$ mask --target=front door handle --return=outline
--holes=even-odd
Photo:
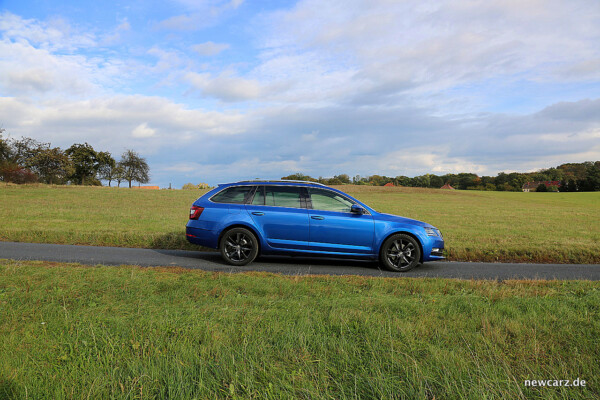
[[[311,216],[312,219],[319,220],[324,220],[324,217],[322,216]]]
[[[257,212],[252,212],[253,215],[260,216],[264,215],[264,212],[259,212],[255,211]]]

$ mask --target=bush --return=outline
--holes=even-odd
[[[211,187],[208,184],[204,183],[200,183],[196,185],[195,185],[191,183],[187,183],[182,186],[183,191],[184,190],[188,190],[203,189],[207,189]]]
[[[28,169],[23,168],[16,165],[5,165],[0,167],[0,180],[5,182],[9,182],[18,184],[33,183],[38,181],[37,176],[33,172]]]

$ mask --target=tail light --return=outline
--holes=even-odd
[[[190,210],[189,220],[190,219],[197,220],[200,216],[204,210],[204,207],[192,206]]]

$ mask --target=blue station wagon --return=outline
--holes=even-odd
[[[259,255],[290,255],[344,257],[379,260],[380,264],[389,270],[401,272],[407,271],[424,262],[443,259],[444,242],[440,231],[429,224],[408,218],[378,212],[341,191],[318,183],[299,181],[243,181],[220,185],[195,201],[190,210],[189,220],[186,227],[186,236],[189,242],[211,248],[219,249],[224,260],[230,264],[240,266],[250,263]]]

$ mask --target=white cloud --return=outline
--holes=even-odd
[[[385,104],[410,101],[422,103],[434,101],[437,106],[446,102],[444,91],[469,84],[471,93],[478,89],[487,97],[493,98],[497,83],[475,88],[472,84],[494,79],[510,82],[516,80],[554,84],[557,79],[583,80],[596,78],[594,67],[600,56],[600,30],[598,26],[600,10],[593,1],[532,1],[518,2],[495,0],[474,3],[470,1],[432,2],[409,1],[399,2],[376,0],[367,2],[342,0],[325,2],[314,0],[305,0],[297,3],[292,9],[275,12],[262,19],[256,26],[263,32],[263,64],[256,69],[257,77],[292,80],[295,92],[335,102],[350,101],[354,104]]]
[[[82,53],[90,49],[96,49],[97,43],[93,34],[78,31],[63,20],[58,19],[48,22],[42,22],[35,20],[28,20],[6,12],[0,15],[0,89],[2,94],[12,96],[33,96],[37,98],[94,96],[103,93],[120,84],[125,79],[131,76],[132,72],[126,62],[111,55],[101,56],[87,56]]]
[[[173,16],[159,22],[156,26],[159,30],[160,29],[183,31],[191,31],[199,29],[205,26],[206,24],[201,15],[197,14],[191,15],[184,14],[180,15]]]
[[[157,23],[155,26],[158,29],[177,31],[194,31],[202,29],[215,24],[228,13],[236,10],[245,0],[233,0],[229,1],[215,0],[202,1],[190,0],[178,0],[178,2],[184,5],[190,12],[169,17]]]
[[[137,138],[147,138],[155,136],[156,130],[149,127],[148,127],[147,123],[143,123],[139,125],[132,131],[132,137]]]
[[[232,51],[211,59],[201,59],[188,51],[208,57],[222,53],[229,44],[206,41],[204,33],[150,32],[170,40],[155,40],[149,49],[140,42],[129,42],[140,32],[132,32],[127,18],[105,35],[88,32],[61,19],[39,21],[0,13],[0,104],[0,122],[14,136],[30,136],[63,147],[86,141],[100,149],[119,154],[124,148],[134,148],[152,159],[153,176],[175,174],[200,175],[199,180],[276,177],[299,171],[324,176],[340,173],[403,175],[470,171],[484,174],[552,166],[564,162],[600,159],[600,100],[597,93],[600,52],[600,9],[588,1],[539,1],[433,2],[375,0],[368,2],[303,0],[286,10],[263,14],[253,26],[259,38],[249,37],[245,47],[232,40],[235,47],[251,54],[239,56]],[[234,0],[180,1],[183,5],[164,21],[165,28],[194,30],[222,21],[242,3]]]
[[[225,71],[217,76],[213,76],[209,73],[187,73],[186,80],[190,82],[195,89],[200,90],[203,95],[217,98],[225,102],[242,101],[250,100],[258,98],[263,92],[259,82],[255,80],[242,78],[236,75],[231,71]]]
[[[216,55],[230,47],[229,44],[221,43],[215,43],[211,41],[206,42],[194,45],[190,48],[194,51],[202,56],[212,56]]]
[[[96,46],[97,42],[95,35],[88,32],[81,32],[61,18],[55,18],[45,22],[32,19],[26,19],[6,11],[0,14],[0,32],[2,32],[4,37],[9,37],[16,42],[24,42],[33,44],[41,48],[52,50],[73,51],[80,48],[87,48]]]
[[[84,93],[89,93],[99,88],[96,83],[107,82],[102,74],[98,73],[98,66],[88,61],[85,57],[77,55],[55,55],[45,49],[36,48],[25,42],[12,42],[5,38],[0,41],[0,52],[3,56],[0,60],[0,87],[4,88],[4,93],[19,95],[43,94],[50,91],[57,93],[61,92],[67,95],[78,95]]]
[[[253,125],[252,118],[237,112],[223,112],[189,109],[184,106],[159,97],[129,96],[117,96],[89,100],[67,101],[48,101],[36,104],[30,101],[13,98],[0,97],[0,119],[4,124],[8,132],[15,136],[27,136],[51,143],[56,146],[67,147],[74,143],[88,142],[95,147],[107,149],[118,154],[125,148],[135,148],[148,154],[167,148],[185,147],[193,140],[210,137],[217,137],[240,134]]]
[[[113,32],[104,37],[103,42],[104,45],[110,45],[116,43],[120,41],[124,32],[131,30],[131,26],[127,19],[124,19],[114,30]]]

